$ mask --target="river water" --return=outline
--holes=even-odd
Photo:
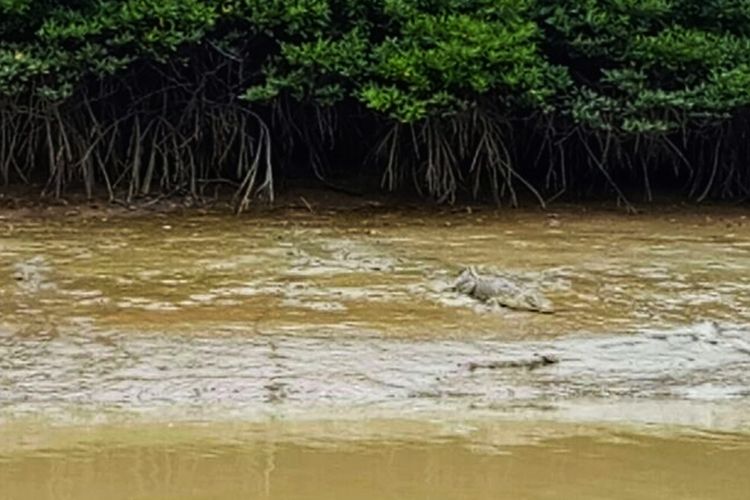
[[[593,498],[748,498],[750,454],[750,221],[743,210],[716,209],[686,214],[667,210],[635,217],[616,212],[563,210],[559,213],[468,211],[447,214],[371,208],[345,211],[280,210],[240,218],[217,213],[110,215],[102,211],[73,216],[0,213],[0,498]],[[513,311],[481,304],[448,289],[461,269],[470,264],[542,291],[556,307],[553,314]],[[557,362],[529,369],[542,355]]]

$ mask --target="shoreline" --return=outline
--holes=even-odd
[[[77,192],[62,198],[40,197],[37,190],[6,188],[0,191],[0,220],[43,217],[99,218],[103,217],[128,218],[154,214],[159,217],[205,215],[232,216],[242,220],[290,215],[327,216],[353,213],[364,215],[410,212],[419,217],[429,216],[460,219],[464,216],[478,215],[495,218],[522,216],[556,217],[561,216],[581,217],[603,215],[628,219],[668,216],[738,217],[742,220],[750,218],[750,203],[732,201],[694,202],[671,196],[643,203],[633,202],[637,213],[629,212],[614,200],[593,199],[555,202],[543,208],[533,200],[521,201],[518,207],[507,206],[474,200],[465,200],[452,205],[438,204],[430,200],[397,194],[377,193],[354,196],[322,188],[291,188],[280,194],[273,203],[257,200],[246,210],[239,214],[234,211],[231,195],[194,201],[191,197],[158,196],[135,200],[129,204],[123,201],[109,201],[106,196],[95,196],[89,199]]]

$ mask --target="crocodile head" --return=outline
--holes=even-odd
[[[473,266],[471,266],[463,269],[453,286],[453,290],[466,294],[471,294],[477,285],[478,276]]]

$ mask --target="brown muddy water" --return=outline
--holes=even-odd
[[[239,218],[222,214],[48,217],[0,213],[0,499],[173,498],[235,499],[414,498],[664,498],[747,499],[750,487],[750,221],[743,211],[717,210],[696,214],[664,214],[485,212],[447,215],[379,210],[310,213],[291,210]],[[542,291],[555,305],[555,314],[512,311],[481,304],[448,289],[466,264]],[[542,355],[558,362],[528,369]]]

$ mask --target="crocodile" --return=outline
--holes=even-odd
[[[536,287],[520,284],[507,278],[499,276],[480,276],[473,267],[463,269],[453,286],[453,290],[467,295],[475,299],[488,304],[500,306],[511,309],[544,313],[551,313],[555,311],[552,304]]]
[[[534,354],[532,358],[528,359],[512,360],[495,361],[487,363],[481,363],[473,362],[468,364],[469,371],[473,372],[479,369],[496,370],[510,368],[525,368],[531,371],[541,367],[552,365],[559,363],[559,358],[553,355],[545,354],[544,355]]]

